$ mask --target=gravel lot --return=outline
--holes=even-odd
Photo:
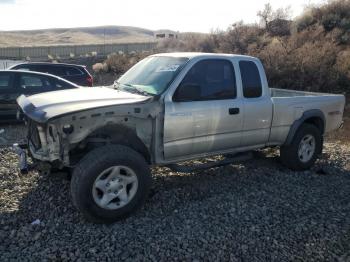
[[[176,173],[164,168],[153,169],[154,180],[151,196],[144,207],[132,217],[112,225],[96,225],[86,222],[72,206],[69,193],[69,181],[64,173],[55,173],[48,176],[41,176],[36,172],[31,172],[27,175],[17,174],[17,157],[6,147],[0,149],[0,261],[18,260],[102,260],[157,261],[161,260],[210,261],[216,260],[249,261],[317,261],[321,260],[350,261],[350,144],[335,142],[325,144],[324,155],[312,170],[305,172],[292,172],[279,164],[276,150],[266,150],[256,153],[256,158],[240,165],[233,165],[190,174]],[[39,225],[30,225],[37,219],[41,220]],[[20,137],[21,131],[17,132],[13,131],[9,132]],[[13,138],[7,137],[7,141],[12,142]]]

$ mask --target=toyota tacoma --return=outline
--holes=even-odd
[[[72,201],[79,211],[91,221],[105,223],[112,222],[125,217],[141,206],[148,194],[151,182],[150,167],[162,165],[184,172],[196,170],[188,166],[181,165],[184,161],[216,155],[228,156],[233,159],[245,152],[268,147],[279,146],[281,162],[287,167],[293,170],[306,170],[312,166],[322,151],[323,135],[341,126],[345,102],[345,97],[340,95],[269,88],[263,66],[259,59],[248,56],[225,54],[186,53],[166,53],[149,56],[135,65],[117,80],[113,87],[102,87],[56,91],[27,97],[23,95],[16,100],[27,119],[28,131],[28,152],[37,168],[43,170],[70,168],[72,172],[71,187]],[[26,159],[24,150],[20,150],[22,168],[26,168]],[[224,159],[219,163],[206,163],[205,167],[211,167],[231,162]]]

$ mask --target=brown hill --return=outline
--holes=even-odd
[[[153,39],[154,32],[151,30],[135,27],[125,26],[100,26],[98,27],[65,28],[32,30],[14,31],[0,31],[0,47],[17,46],[40,46],[45,45],[88,44],[119,43],[122,42],[135,42],[152,41]]]

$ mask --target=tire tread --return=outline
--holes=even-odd
[[[129,147],[121,145],[110,145],[97,148],[91,151],[84,157],[80,161],[74,169],[71,181],[71,195],[74,206],[89,220],[96,223],[110,223],[124,218],[141,206],[145,200],[151,183],[151,177],[149,167],[143,156]],[[138,169],[142,171],[142,184],[144,188],[142,188],[142,197],[138,199],[137,203],[130,208],[115,217],[107,217],[102,214],[97,214],[86,208],[86,197],[82,197],[82,188],[88,187],[89,181],[89,176],[94,176],[88,172],[97,168],[96,167],[107,165],[112,161],[127,160],[138,164],[137,165]],[[125,209],[129,204],[121,209]],[[139,185],[140,187],[140,180]]]
[[[290,145],[285,145],[281,146],[280,151],[280,159],[283,164],[287,167],[295,171],[300,171],[309,169],[315,162],[317,158],[317,156],[321,153],[322,149],[322,145],[323,141],[322,136],[320,131],[315,125],[304,123],[299,128],[295,134],[292,141]],[[299,159],[297,153],[300,141],[307,133],[311,133],[315,137],[316,143],[315,153],[313,157],[307,163],[302,163]]]

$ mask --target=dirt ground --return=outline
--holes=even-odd
[[[327,139],[331,141],[336,141],[342,143],[350,144],[350,97],[348,97],[347,102],[344,113],[343,118],[344,123],[342,128],[331,133],[326,136],[326,140]]]

